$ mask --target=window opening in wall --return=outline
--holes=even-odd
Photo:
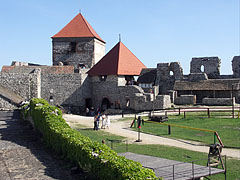
[[[76,42],[71,42],[71,52],[76,52]]]
[[[78,68],[82,69],[86,69],[86,65],[82,63],[80,63],[79,65],[78,63]]]
[[[174,75],[173,71],[170,71],[170,76],[173,76]]]
[[[92,103],[92,99],[91,98],[87,98],[86,100],[85,98],[85,108],[91,109],[93,105]]]
[[[103,75],[99,76],[100,81],[106,81],[107,77],[107,75]]]
[[[134,76],[126,75],[125,74],[126,85],[136,85],[136,80],[135,82]]]
[[[102,102],[102,106],[101,107],[102,111],[104,111],[109,108],[111,107],[110,102],[108,99],[109,98],[103,98]]]
[[[128,99],[127,98],[126,105],[127,108],[130,107],[130,100]]]
[[[205,72],[205,68],[203,64],[201,67],[201,72]]]

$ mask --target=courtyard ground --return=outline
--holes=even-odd
[[[151,135],[149,134],[141,133],[141,138],[142,142],[137,142],[140,144],[155,144],[171,146],[190,150],[199,152],[203,152],[208,153],[209,151],[209,147],[201,144],[199,142],[189,141],[178,139],[171,139],[163,137]],[[121,115],[113,115],[115,116],[110,116],[111,122],[110,128],[108,129],[102,129],[100,130],[104,131],[121,136],[125,137],[127,138],[129,143],[137,143],[135,142],[138,138],[138,132],[134,131],[133,132],[130,128],[131,120],[127,121],[121,121]],[[79,126],[77,125],[82,125],[91,128],[93,128],[93,117],[89,117],[76,115],[68,114],[64,114],[63,117],[69,125],[73,128]],[[238,149],[223,148],[222,155],[226,155],[229,157],[240,159],[240,150]]]

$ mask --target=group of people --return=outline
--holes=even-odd
[[[99,130],[100,124],[101,123],[102,123],[101,125],[101,129],[105,129],[106,127],[109,128],[110,126],[110,120],[109,116],[103,113],[104,114],[100,114],[100,112],[98,112],[94,117],[94,130]]]

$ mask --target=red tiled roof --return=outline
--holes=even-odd
[[[80,13],[72,19],[67,25],[51,38],[68,37],[94,37],[105,43],[101,38],[95,31],[92,27],[82,15]]]
[[[95,65],[88,71],[89,76],[108,75],[140,75],[142,68],[147,68],[122,42],[119,42]]]

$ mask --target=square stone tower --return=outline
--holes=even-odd
[[[75,70],[79,68],[90,68],[100,60],[105,54],[105,43],[81,14],[80,13],[72,19],[64,28],[52,37],[52,41],[53,65],[61,65],[59,64],[67,65],[73,65]]]

